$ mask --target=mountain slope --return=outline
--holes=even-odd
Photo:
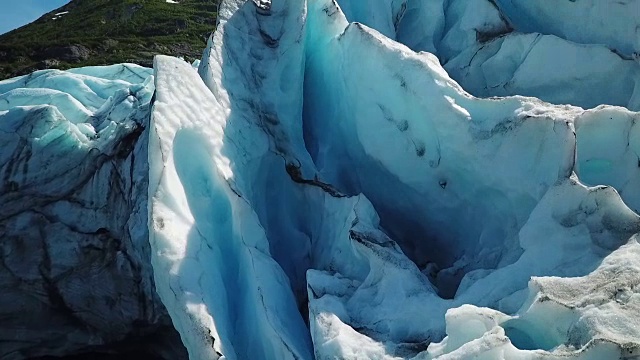
[[[153,55],[164,54],[183,57],[188,60],[200,58],[208,35],[214,29],[217,5],[217,0],[183,0],[178,3],[169,3],[164,0],[72,0],[69,4],[44,15],[39,19],[32,23],[0,36],[0,79],[25,74],[38,69],[53,68],[66,68],[91,65],[104,65],[127,62],[151,67]]]

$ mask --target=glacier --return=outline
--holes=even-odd
[[[565,1],[552,5],[522,0],[483,0],[421,1],[406,1],[406,13],[396,30],[397,40],[417,51],[428,51],[436,54],[451,77],[474,95],[483,97],[517,95],[533,96],[554,104],[571,104],[587,108],[603,104],[623,106],[633,110],[640,110],[640,69],[638,63],[640,44],[640,1]],[[357,19],[367,24],[373,23],[370,17]],[[398,15],[386,14],[391,17]]]
[[[0,329],[2,358],[14,359],[84,352],[126,339],[151,338],[145,345],[167,360],[187,357],[172,328],[176,329],[190,359],[583,359],[635,359],[640,357],[640,116],[638,1],[571,1],[555,8],[528,1],[308,0],[273,1],[270,17],[258,14],[252,1],[224,0],[201,61],[189,64],[180,59],[157,55],[152,70],[129,64],[37,73],[0,82],[0,170],[3,178],[0,235],[3,241],[0,285],[5,291]],[[28,321],[17,313],[39,309]],[[44,316],[55,318],[49,325],[37,321]]]
[[[175,359],[187,358],[165,308],[156,294],[149,256],[147,213],[148,168],[146,161],[150,103],[154,89],[152,70],[134,65],[116,65],[105,67],[73,69],[68,71],[48,70],[0,82],[0,223],[1,255],[0,270],[0,359],[17,359],[57,356],[115,348],[125,352],[137,343],[148,344],[149,352]]]

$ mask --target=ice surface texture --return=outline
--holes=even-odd
[[[416,52],[396,41],[433,51],[448,64],[487,41],[515,50],[494,59],[493,68],[481,81],[501,81],[524,69],[518,85],[499,95],[537,91],[550,101],[591,107],[603,103],[632,107],[638,62],[622,55],[630,47],[620,46],[618,55],[599,46],[581,45],[550,35],[501,36],[519,25],[507,19],[509,6],[502,13],[499,2],[449,2],[437,12],[439,2],[397,1],[274,1],[270,17],[257,15],[251,3],[231,0],[221,3],[217,29],[210,38],[197,74],[187,62],[158,56],[155,63],[157,97],[153,107],[149,147],[149,226],[155,279],[159,293],[193,359],[568,359],[631,359],[640,355],[640,247],[635,236],[640,230],[638,182],[637,113],[618,107],[604,106],[589,110],[522,97],[480,99],[466,93],[445,71],[434,54]],[[511,67],[506,66],[530,38],[541,47],[538,51],[557,54],[559,64],[570,56],[588,56],[587,64],[575,68],[584,78],[539,66],[544,56],[531,51]],[[466,20],[474,10],[474,21],[486,20],[484,34]],[[480,77],[491,56],[468,75]],[[583,42],[596,43],[610,37],[593,35]],[[566,39],[585,34],[562,32]]]
[[[157,56],[153,71],[129,65],[44,72],[0,82],[0,232],[2,236],[0,348],[8,359],[69,353],[92,341],[97,346],[164,323],[164,305],[192,359],[581,359],[585,360],[638,359],[640,353],[640,144],[637,45],[638,1],[571,1],[549,8],[524,0],[370,0],[275,0],[269,17],[258,15],[252,1],[232,0],[221,2],[217,29],[210,37],[202,60],[191,65],[179,59]],[[13,315],[29,310],[35,315],[17,318]],[[14,331],[27,318],[30,328]],[[615,21],[615,27],[588,25]]]
[[[50,70],[0,82],[0,359],[21,359],[49,355],[62,356],[84,351],[107,349],[117,351],[117,343],[133,339],[145,347],[145,337],[152,334],[160,354],[163,342],[171,344],[170,339],[163,339],[165,332],[172,333],[168,316],[154,289],[147,230],[147,132],[153,86],[152,70],[133,65],[116,65],[108,67],[85,68],[66,71]],[[168,350],[172,358],[180,358],[179,344],[175,350]]]
[[[468,91],[477,96],[527,95],[558,104],[571,104],[587,108],[603,104],[623,106],[640,111],[640,67],[638,60],[640,51],[640,1],[586,0],[569,0],[552,2],[521,0],[467,0],[435,1],[405,0],[407,9],[397,29],[397,40],[417,51],[428,51],[437,55],[450,75]],[[364,17],[356,20],[371,24],[373,19]],[[395,18],[394,13],[388,13],[386,18]]]

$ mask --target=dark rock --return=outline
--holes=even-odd
[[[100,49],[104,51],[105,51],[116,48],[119,45],[119,41],[112,39],[105,39],[99,46]]]
[[[87,60],[90,55],[90,50],[85,47],[81,45],[69,45],[65,46],[56,46],[48,48],[41,52],[38,57],[41,59],[57,59],[61,61],[72,62],[79,62],[83,60]]]
[[[188,25],[187,21],[183,19],[179,19],[178,21],[177,19],[175,25],[178,30],[182,30],[186,29]]]
[[[59,68],[61,64],[59,60],[55,59],[47,59],[36,63],[36,64],[21,68],[17,71],[10,74],[10,76],[19,76],[19,75],[31,73],[38,70],[52,69]]]
[[[137,12],[143,8],[143,4],[135,4],[127,7],[125,12],[122,16],[122,20],[126,21],[131,19],[135,14]]]
[[[195,22],[199,24],[215,25],[215,17],[209,17],[195,16],[191,19]]]

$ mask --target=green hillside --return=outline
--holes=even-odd
[[[73,0],[68,4],[49,13],[32,23],[0,36],[0,79],[25,74],[38,69],[51,68],[65,68],[94,65],[103,65],[126,62],[136,63],[145,66],[151,66],[154,54],[164,54],[183,57],[189,61],[200,57],[208,36],[214,28],[218,0],[179,0],[178,4],[168,3],[164,0]],[[69,12],[61,15],[55,15],[64,12]]]

